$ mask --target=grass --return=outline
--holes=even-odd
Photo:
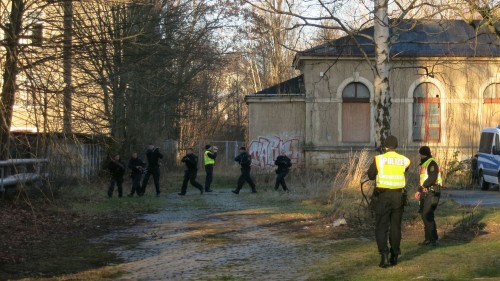
[[[253,220],[263,227],[278,227],[284,236],[301,241],[297,249],[305,255],[311,252],[319,253],[322,258],[314,262],[314,266],[308,268],[311,280],[470,280],[476,278],[500,278],[500,213],[496,207],[462,207],[448,201],[441,203],[436,213],[441,245],[435,248],[417,246],[423,237],[423,226],[417,213],[417,204],[414,200],[405,210],[402,255],[398,266],[386,269],[377,268],[378,256],[373,235],[373,220],[361,205],[358,181],[361,173],[352,167],[348,166],[341,169],[347,178],[310,174],[301,175],[291,174],[287,179],[292,193],[275,192],[272,172],[260,176],[253,172],[259,194],[247,194],[249,187],[245,187],[235,199],[248,204],[249,209],[219,212],[217,216],[254,216]],[[120,216],[136,217],[137,214],[155,212],[162,208],[212,208],[202,196],[187,196],[181,200],[165,200],[166,194],[180,191],[181,174],[168,174],[161,198],[153,197],[151,185],[146,196],[139,198],[106,198],[106,182],[93,185],[87,185],[67,190],[60,197],[60,203],[71,211],[88,217],[105,216],[115,217]],[[59,255],[63,252],[68,252],[71,245],[81,244],[89,249],[72,254],[61,264],[67,271],[50,278],[40,277],[26,280],[112,280],[120,277],[121,272],[109,263],[120,263],[117,259],[106,251],[113,244],[98,244],[88,248],[88,241],[67,239],[60,247],[61,252],[49,252],[50,255]],[[240,242],[228,238],[224,231],[215,228],[206,230],[204,244],[214,246]],[[216,172],[213,188],[227,192],[235,186],[238,174],[221,175]],[[227,272],[208,280],[244,280]],[[335,228],[330,226],[333,221],[344,215],[349,225]],[[140,241],[131,239],[112,242],[132,248]],[[96,263],[84,269],[74,267],[80,259]],[[33,265],[33,269],[52,266],[40,263]],[[332,182],[342,183],[342,187],[332,187]],[[358,165],[359,161],[351,161],[351,165]],[[191,186],[187,192],[196,192]],[[204,174],[197,178],[201,183]],[[213,268],[216,275],[218,268]]]
[[[445,203],[437,211],[437,222],[442,240],[440,247],[422,247],[418,245],[423,235],[423,226],[420,222],[416,223],[408,218],[411,212],[416,212],[415,208],[406,211],[407,215],[402,243],[402,255],[398,266],[387,269],[381,269],[376,266],[379,257],[376,248],[372,233],[353,235],[358,237],[362,236],[370,237],[370,241],[363,239],[349,239],[331,244],[323,243],[317,245],[327,258],[324,262],[317,263],[315,267],[309,270],[314,277],[310,280],[411,280],[415,279],[436,280],[470,280],[474,278],[493,278],[500,277],[500,215],[496,208],[477,208],[474,220],[485,225],[485,232],[481,235],[473,229],[464,229],[460,222],[464,219],[460,214],[464,212],[464,208],[451,203]]]
[[[63,276],[43,278],[44,277],[29,278],[21,279],[24,281],[33,281],[37,280],[52,281],[69,281],[80,280],[97,281],[101,281],[116,280],[122,274],[116,267],[112,266],[107,266],[99,268],[83,271],[76,274],[68,274]]]
[[[275,212],[268,217],[278,220],[297,218],[303,222],[311,222],[307,231],[301,223],[299,229],[294,222],[279,226],[288,228],[282,232],[292,237],[307,240],[307,248],[303,249],[305,254],[310,251],[321,253],[324,259],[317,261],[309,271],[311,275],[310,280],[412,280],[416,279],[433,280],[468,280],[477,279],[500,280],[500,213],[498,208],[477,206],[469,207],[462,207],[450,201],[442,201],[436,212],[436,217],[441,243],[439,247],[422,247],[417,245],[423,238],[423,225],[417,212],[418,202],[411,201],[404,214],[404,230],[402,244],[402,254],[398,266],[382,270],[377,266],[379,257],[373,235],[373,222],[368,213],[359,207],[360,201],[359,187],[356,183],[366,166],[352,169],[360,161],[352,161],[341,169],[346,177],[324,178],[319,180],[313,176],[291,179],[293,194],[270,193],[272,184],[259,188],[265,191],[257,196],[242,198],[265,208],[271,208]],[[349,221],[347,227],[325,229],[324,225],[329,223],[342,215]],[[333,188],[328,188],[328,182],[336,182]],[[411,200],[415,187],[411,187],[409,194]],[[416,179],[415,175],[410,175],[410,184]]]
[[[102,181],[95,185],[85,184],[66,191],[62,194],[62,200],[69,209],[80,214],[91,215],[108,215],[118,211],[122,214],[134,214],[153,213],[163,208],[175,208],[184,206],[182,202],[168,202],[165,199],[166,194],[179,192],[181,183],[182,176],[177,174],[170,174],[160,179],[162,193],[160,198],[154,195],[154,187],[151,181],[144,196],[140,197],[136,196],[132,197],[126,197],[130,190],[129,182],[124,183],[123,191],[124,197],[118,198],[116,188],[112,198],[108,198],[106,194],[107,188],[107,183]],[[200,198],[191,201],[191,206],[201,208],[210,207]],[[187,192],[194,192],[192,188]]]
[[[226,275],[223,276],[212,278],[207,279],[207,281],[243,281],[244,279],[237,277]]]

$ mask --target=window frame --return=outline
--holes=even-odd
[[[346,134],[346,129],[344,117],[344,104],[367,104],[369,107],[369,111],[368,116],[370,121],[372,111],[370,103],[371,99],[371,95],[370,88],[362,82],[356,81],[351,81],[344,86],[341,92],[341,98],[342,116],[340,120],[342,124],[341,123],[342,130],[342,134],[341,142],[345,144],[350,143],[371,143],[370,133],[373,132],[369,121],[368,126],[369,133],[367,139],[357,141],[351,140],[345,140]],[[354,97],[345,97],[345,91],[350,85],[354,85]],[[358,87],[365,87],[366,93],[369,95],[366,97],[359,97],[359,91]]]
[[[495,134],[491,132],[483,132],[480,137],[479,150],[478,148],[479,153],[482,153],[491,154],[493,142],[494,142]]]
[[[412,142],[424,142],[437,143],[441,142],[442,138],[442,121],[441,106],[442,106],[440,97],[429,97],[429,85],[432,84],[439,92],[439,87],[435,83],[428,81],[424,81],[418,84],[417,84],[412,94],[413,96],[412,123]],[[423,118],[422,123],[424,129],[424,133],[422,139],[417,139],[415,134],[416,122],[416,112],[415,108],[416,104],[422,104],[424,108]],[[429,123],[429,119],[431,118],[430,110],[430,106],[437,103],[438,109],[438,116],[437,127],[431,127]],[[425,97],[415,97],[415,92],[421,85],[425,85]],[[430,134],[431,129],[435,129],[438,129],[438,139],[431,139]]]

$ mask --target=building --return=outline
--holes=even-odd
[[[422,145],[428,145],[435,151],[448,157],[457,150],[463,155],[476,154],[480,128],[500,125],[500,40],[495,32],[486,27],[476,28],[478,22],[422,20],[401,22],[390,30],[392,43],[390,51],[392,69],[390,74],[391,110],[391,133],[398,137],[401,150],[413,153]],[[363,36],[358,35],[355,42],[349,35],[296,54],[294,66],[302,72],[300,76],[246,97],[249,108],[249,130],[250,148],[255,165],[263,167],[270,165],[280,150],[284,150],[297,162],[311,168],[328,166],[345,156],[345,152],[366,148],[374,149],[375,112],[373,86],[374,76],[365,54],[372,61],[374,57],[374,43]],[[373,27],[360,31],[362,35],[373,35]]]
[[[82,51],[83,39],[73,36],[71,42],[73,52],[70,59],[70,67],[69,74],[65,74],[65,68],[63,55],[64,45],[64,10],[61,2],[53,1],[47,2],[30,0],[24,2],[22,9],[22,16],[19,20],[20,31],[17,37],[18,69],[16,80],[16,90],[11,125],[11,132],[38,132],[42,133],[63,132],[64,98],[64,93],[68,86],[72,94],[72,108],[70,116],[73,125],[72,131],[76,133],[95,134],[104,134],[109,133],[107,122],[103,117],[106,110],[103,105],[104,96],[102,86],[95,82],[96,73],[90,73],[82,66],[92,64],[91,58]],[[6,31],[10,28],[9,17],[12,1],[6,0],[1,0],[0,5],[4,8],[0,13],[0,22],[2,26],[0,30],[0,77],[3,77],[6,62],[7,38],[13,35]],[[72,4],[73,19],[88,23],[92,22],[92,16],[98,16],[88,12],[88,7],[100,5],[99,3],[76,3]],[[65,75],[70,75],[73,82],[69,86],[65,84]],[[86,34],[93,35],[98,32],[89,28]],[[4,81],[0,78],[0,89]]]

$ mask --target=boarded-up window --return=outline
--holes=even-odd
[[[484,99],[483,100],[483,127],[497,127],[500,123],[500,83],[495,83],[489,85],[485,90],[483,94]]]
[[[436,142],[440,142],[441,130],[440,90],[434,84],[427,82],[418,85],[413,94],[414,99],[413,108],[413,141]]]
[[[354,82],[347,85],[342,92],[343,103],[342,104],[342,142],[360,142],[365,143],[370,142],[370,96],[369,89],[363,84],[358,82]]]
[[[41,23],[36,23],[32,26],[31,33],[31,41],[32,45],[39,47],[41,47],[43,42],[43,24]]]

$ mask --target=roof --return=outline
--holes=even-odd
[[[390,35],[393,43],[390,52],[390,56],[401,57],[413,57],[417,56],[428,57],[440,57],[444,56],[467,57],[496,57],[500,56],[500,42],[499,37],[495,31],[490,29],[486,26],[476,29],[480,22],[475,20],[470,23],[461,20],[422,20],[418,21],[402,21],[390,29]],[[363,55],[360,49],[351,36],[345,36],[340,38],[304,51],[299,53],[298,56],[302,55],[309,56],[328,56],[359,57]],[[357,35],[355,37],[364,51],[369,56],[374,56],[374,43],[368,38]],[[374,30],[373,26],[362,30],[359,33],[364,35],[373,36]],[[500,23],[495,25],[495,30],[500,33]]]
[[[304,79],[303,75],[298,76],[268,88],[262,90],[254,94],[256,96],[264,96],[285,95],[290,95],[305,94],[305,90]]]

